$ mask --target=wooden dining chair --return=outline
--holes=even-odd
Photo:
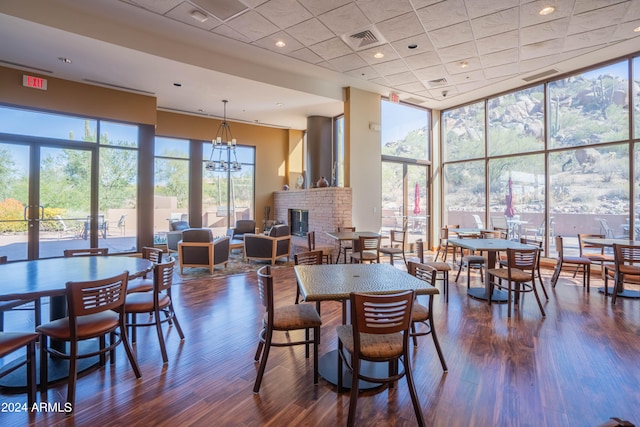
[[[435,285],[439,279],[443,284],[443,294],[445,298],[445,302],[449,303],[448,302],[449,290],[449,271],[451,270],[451,266],[447,263],[442,261],[425,261],[424,256],[424,243],[422,239],[418,239],[415,241],[416,251],[418,255],[417,262],[421,264],[427,265],[435,269],[437,273],[435,281],[432,283]]]
[[[558,255],[556,266],[551,280],[552,286],[554,289],[564,266],[572,266],[577,269],[582,267],[583,275],[583,287],[586,287],[588,293],[590,290],[590,272],[591,260],[587,258],[578,256],[568,256],[564,254],[563,240],[563,236],[556,236],[555,238],[556,248]]]
[[[64,257],[81,256],[104,256],[108,255],[108,248],[85,248],[81,249],[64,249]]]
[[[381,237],[379,236],[360,236],[356,244],[354,245],[351,256],[351,262],[361,263],[366,262],[372,263],[373,262],[380,263],[380,251],[379,253]]]
[[[294,254],[294,265],[318,265],[322,264],[322,259],[323,255],[322,251],[319,250],[315,251],[308,251]],[[295,304],[298,304],[300,299],[300,290],[299,286],[296,286],[296,293]]]
[[[604,239],[606,235],[602,234],[589,234],[579,233],[578,237],[580,252],[579,256],[591,260],[592,264],[599,264],[601,270],[602,278],[605,279],[605,269],[604,267],[605,263],[614,263],[615,260],[613,255],[607,254],[605,252],[605,246],[597,245],[585,242],[585,239],[595,238]],[[579,264],[574,273],[574,279],[581,268]]]
[[[390,232],[390,246],[379,247],[379,252],[384,255],[389,255],[390,264],[394,266],[394,258],[401,256],[403,261],[406,266],[407,263],[405,250],[407,234],[406,229],[401,230],[391,229]]]
[[[455,280],[453,280],[457,283],[462,270],[466,268],[467,278],[467,288],[470,289],[470,285],[471,269],[478,269],[480,274],[480,279],[482,283],[484,280],[483,269],[487,261],[485,257],[481,255],[469,251],[466,255],[461,247],[461,258]],[[480,235],[459,235],[459,239],[476,238],[480,238]]]
[[[640,247],[629,245],[613,244],[614,256],[615,264],[605,266],[605,295],[609,295],[608,282],[610,276],[613,276],[612,304],[615,304],[618,295],[619,289],[626,280],[637,285],[640,281]]]
[[[25,348],[26,353],[25,358],[18,361],[12,361],[4,365],[0,371],[0,378],[5,377],[23,366],[26,366],[27,374],[27,402],[30,409],[36,401],[36,393],[37,389],[36,380],[36,355],[35,351],[38,338],[38,334],[34,333],[0,332],[0,359],[13,353],[18,352],[21,348]]]
[[[168,363],[168,359],[162,326],[163,323],[169,323],[175,327],[181,341],[185,338],[174,309],[171,294],[171,290],[175,266],[175,260],[171,257],[168,262],[155,264],[153,271],[153,289],[148,292],[143,292],[129,293],[127,296],[124,309],[125,313],[130,317],[130,321],[126,325],[131,331],[131,341],[134,345],[137,340],[136,328],[155,326],[160,346],[163,363]],[[146,314],[149,313],[152,315],[152,320],[144,323],[137,323],[137,314]]]
[[[305,345],[305,356],[309,359],[309,346],[313,344],[314,385],[318,383],[318,346],[320,334],[321,319],[314,307],[310,304],[296,304],[278,307],[274,305],[273,279],[270,266],[264,266],[258,270],[258,289],[261,302],[266,311],[262,321],[263,326],[259,336],[259,342],[254,360],[260,363],[253,389],[254,394],[259,392],[268,357],[271,347]],[[303,340],[291,341],[293,340],[274,341],[273,336],[276,331],[288,332],[295,330],[305,330],[305,336]],[[313,337],[310,337],[310,330],[313,330]]]
[[[315,238],[315,231],[310,231],[307,233],[308,247],[308,251],[313,251],[320,250],[322,254],[322,260],[326,262],[326,264],[331,264],[332,258],[332,252],[334,248],[330,246],[317,246]]]
[[[136,279],[130,280],[128,284],[127,293],[148,292],[154,290],[154,281],[153,277],[149,278],[147,273],[141,277]],[[155,265],[162,262],[163,250],[153,247],[142,247],[142,258],[151,261]]]
[[[448,240],[453,232],[452,229],[459,228],[456,224],[455,226],[447,226],[440,228],[439,233],[439,241],[435,256],[433,261],[437,261],[440,256],[443,262],[446,262],[448,254],[451,254],[453,259],[453,264],[456,264],[456,255],[457,249],[453,245],[449,245]]]
[[[415,347],[418,347],[417,336],[431,335],[439,358],[443,369],[446,373],[448,370],[436,333],[435,326],[433,319],[433,305],[434,295],[427,295],[428,301],[427,305],[420,304],[417,295],[413,305],[412,315],[411,336]],[[437,269],[429,265],[412,262],[408,263],[408,272],[413,276],[430,284],[435,287],[437,273]],[[424,326],[422,330],[417,330],[418,323]]]
[[[490,282],[490,288],[489,295],[493,295],[494,288],[496,287],[507,290],[508,317],[511,317],[512,307],[512,301],[519,306],[519,294],[529,292],[533,292],[543,317],[547,316],[546,315],[537,290],[535,276],[540,252],[537,248],[525,249],[515,249],[507,248],[507,268],[492,268],[487,271]],[[492,298],[488,298],[490,305]]]
[[[343,255],[343,259],[344,263],[347,263],[347,252],[353,250],[354,241],[347,241],[339,240],[339,247],[338,256],[336,260],[336,264],[339,263],[339,259],[341,254]],[[356,227],[338,227],[338,232],[356,232]]]
[[[406,379],[418,426],[424,426],[425,422],[414,383],[409,348],[411,317],[416,291],[410,290],[401,293],[382,295],[351,293],[350,304],[352,324],[337,326],[338,342],[338,392],[343,392],[343,370],[345,366],[351,373],[352,378],[347,426],[355,426],[357,405],[359,394],[359,381],[363,380],[371,383],[388,384],[391,388],[403,375]],[[361,370],[362,361],[387,363],[390,370],[387,377],[372,377]],[[401,360],[404,370],[398,371],[398,365]]]
[[[78,359],[99,356],[101,366],[106,365],[106,353],[110,353],[110,363],[115,366],[115,348],[121,343],[124,347],[130,364],[137,379],[141,377],[141,372],[127,337],[124,306],[128,279],[128,271],[113,277],[92,281],[66,283],[66,296],[69,316],[39,326],[35,329],[40,335],[40,383],[42,391],[46,392],[48,388],[48,365],[47,360],[49,356],[69,360],[69,369],[67,393],[67,401],[71,406],[72,412],[75,401]],[[79,354],[79,342],[99,338],[99,349]],[[68,354],[48,346],[48,339],[69,342]],[[110,335],[110,345],[106,345],[106,335]]]
[[[25,310],[29,311],[34,310],[34,316],[35,326],[39,326],[41,323],[41,298],[29,298],[27,299],[18,299],[14,300],[0,301],[0,332],[4,331],[4,313],[13,310],[21,311]],[[7,264],[7,256],[0,256],[0,264]]]

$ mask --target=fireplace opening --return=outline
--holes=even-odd
[[[291,230],[291,234],[297,236],[306,237],[308,230],[308,210],[296,209],[289,209],[289,222]]]

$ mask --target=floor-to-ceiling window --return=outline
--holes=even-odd
[[[138,126],[80,117],[0,106],[0,177],[4,183],[0,199],[0,251],[12,261],[62,256],[65,248],[107,247],[111,253],[135,251],[137,243],[135,225],[127,231],[125,222],[128,215],[135,219],[136,215]]]
[[[381,221],[383,234],[392,228],[401,229],[406,226],[408,233],[408,244],[418,239],[429,241],[428,231],[429,227],[429,207],[428,176],[430,176],[430,146],[429,132],[430,114],[428,110],[403,104],[394,103],[383,100],[381,105],[382,181],[382,206]]]
[[[553,80],[443,112],[443,222],[472,226],[474,214],[480,216],[488,228],[499,223],[508,225],[511,238],[525,236],[544,241],[549,255],[555,256],[554,235],[567,237],[568,253],[577,252],[577,233],[599,233],[615,237],[637,235],[638,225],[632,214],[631,198],[638,200],[638,168],[636,164],[638,149],[638,106],[637,83],[630,83],[629,69],[638,77],[639,58],[622,60]]]

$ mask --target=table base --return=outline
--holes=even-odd
[[[473,298],[482,300],[486,301],[488,300],[485,287],[474,287],[476,288],[471,288],[467,290],[467,294]],[[491,299],[492,302],[500,303],[504,303],[508,301],[508,292],[498,289],[494,289]]]
[[[616,297],[629,298],[635,299],[640,298],[640,291],[630,290],[625,289],[623,292],[619,292]],[[598,287],[598,292],[602,293],[606,292],[604,287],[600,287],[599,289]],[[608,296],[612,296],[613,294],[613,289],[609,287],[609,291]]]
[[[69,360],[49,357],[48,368],[48,383],[50,385],[68,378],[69,368]],[[15,389],[15,392],[22,392],[26,391],[27,380],[26,379],[26,365],[0,379],[0,387],[8,389]],[[81,359],[77,359],[77,368],[78,374],[91,369],[99,365],[99,356]],[[83,342],[79,343],[79,352],[89,352],[97,350],[98,342]],[[39,350],[36,350],[36,381],[39,386],[40,383],[40,357]],[[13,367],[25,359],[21,359],[7,364],[7,368]]]
[[[318,365],[319,373],[325,380],[334,385],[338,385],[338,358],[339,360],[338,350],[333,350],[319,357]],[[362,374],[376,378],[383,378],[388,376],[388,363],[383,362],[377,363],[362,360],[360,369]],[[344,366],[342,382],[345,389],[350,389],[352,382],[352,376],[350,371]],[[359,380],[359,390],[367,390],[380,387],[384,384],[379,383],[375,383]],[[398,368],[402,368],[401,363]]]

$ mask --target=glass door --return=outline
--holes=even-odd
[[[64,248],[90,248],[91,236],[91,185],[92,151],[72,148],[60,148],[43,146],[33,143],[16,143],[0,140],[0,178],[4,184],[0,192],[0,255],[7,255],[9,261],[26,260],[63,256]]]

